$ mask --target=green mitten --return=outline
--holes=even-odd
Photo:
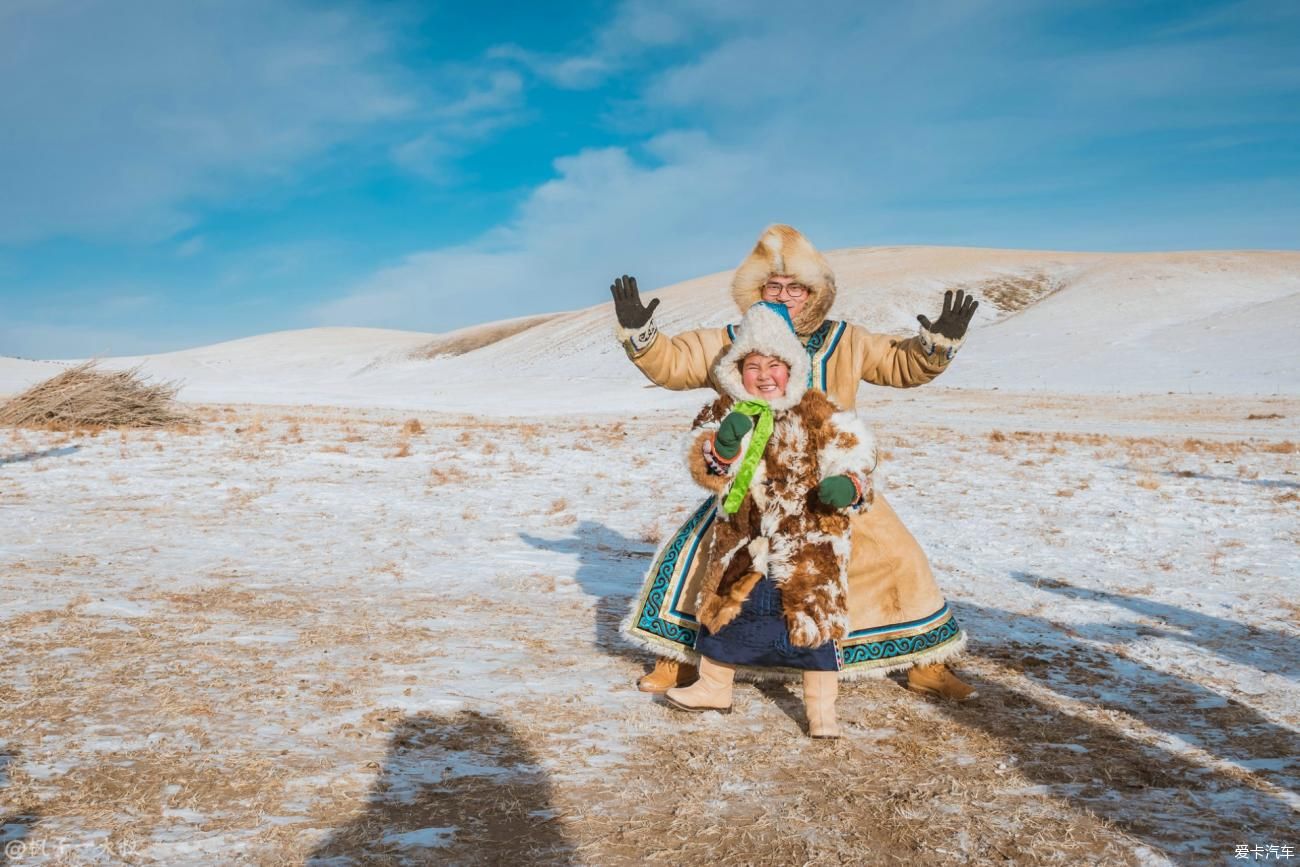
[[[753,425],[751,418],[740,412],[733,412],[724,418],[717,433],[715,440],[715,450],[718,455],[725,460],[731,460],[738,454],[742,438],[749,432]]]
[[[844,508],[852,504],[858,497],[857,489],[851,480],[845,475],[835,475],[821,481],[817,490],[818,497],[822,503],[835,508]]]

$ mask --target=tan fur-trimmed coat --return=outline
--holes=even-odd
[[[702,410],[694,422],[688,461],[695,481],[718,494],[718,508],[708,568],[697,601],[699,621],[715,635],[736,617],[751,589],[766,574],[782,589],[783,611],[792,646],[813,647],[845,637],[849,630],[847,598],[850,545],[850,514],[869,508],[874,497],[870,480],[877,461],[874,439],[854,413],[841,412],[822,392],[808,390],[794,407],[774,413],[774,430],[738,511],[729,516],[720,508],[754,431],[747,435],[734,462],[719,473],[718,463],[708,459],[716,429],[735,402],[724,395]],[[855,475],[864,495],[860,501],[847,509],[835,509],[822,503],[816,493],[821,480],[837,475]]]

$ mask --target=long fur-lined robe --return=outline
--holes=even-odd
[[[792,646],[813,647],[844,638],[849,630],[847,603],[850,544],[850,513],[870,507],[873,495],[870,478],[877,461],[874,439],[854,413],[840,412],[823,393],[808,389],[794,406],[774,412],[774,430],[737,513],[728,515],[720,508],[754,431],[748,433],[734,462],[719,473],[718,462],[709,459],[717,427],[735,402],[725,395],[703,409],[694,421],[688,463],[697,482],[718,494],[718,513],[709,566],[698,597],[698,620],[716,635],[736,617],[751,590],[765,574],[782,589],[783,611]],[[816,491],[821,480],[837,475],[854,475],[864,493],[860,501],[847,509],[835,509],[820,502]]]

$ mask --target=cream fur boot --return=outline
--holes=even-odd
[[[699,679],[691,686],[668,689],[665,694],[666,699],[674,706],[682,710],[694,712],[713,710],[723,713],[731,713],[735,666],[718,662],[702,656],[699,665]]]
[[[840,738],[840,730],[837,723],[835,709],[838,687],[837,671],[804,671],[803,676],[803,683],[805,707],[809,726],[809,735],[814,738]]]

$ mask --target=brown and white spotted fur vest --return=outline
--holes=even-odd
[[[875,446],[871,435],[852,413],[843,413],[823,393],[809,389],[792,409],[774,412],[774,429],[738,512],[727,516],[720,508],[733,476],[712,473],[702,447],[735,402],[725,395],[703,409],[694,421],[689,461],[693,478],[720,496],[708,568],[697,602],[697,618],[710,632],[717,633],[736,617],[751,590],[765,574],[781,587],[784,617],[793,646],[809,647],[844,638],[848,631],[847,598],[851,511],[869,507],[871,499],[870,474],[875,465]],[[827,507],[816,495],[821,479],[850,472],[864,482],[864,500],[850,510]],[[748,444],[748,436],[741,446],[741,456]]]

